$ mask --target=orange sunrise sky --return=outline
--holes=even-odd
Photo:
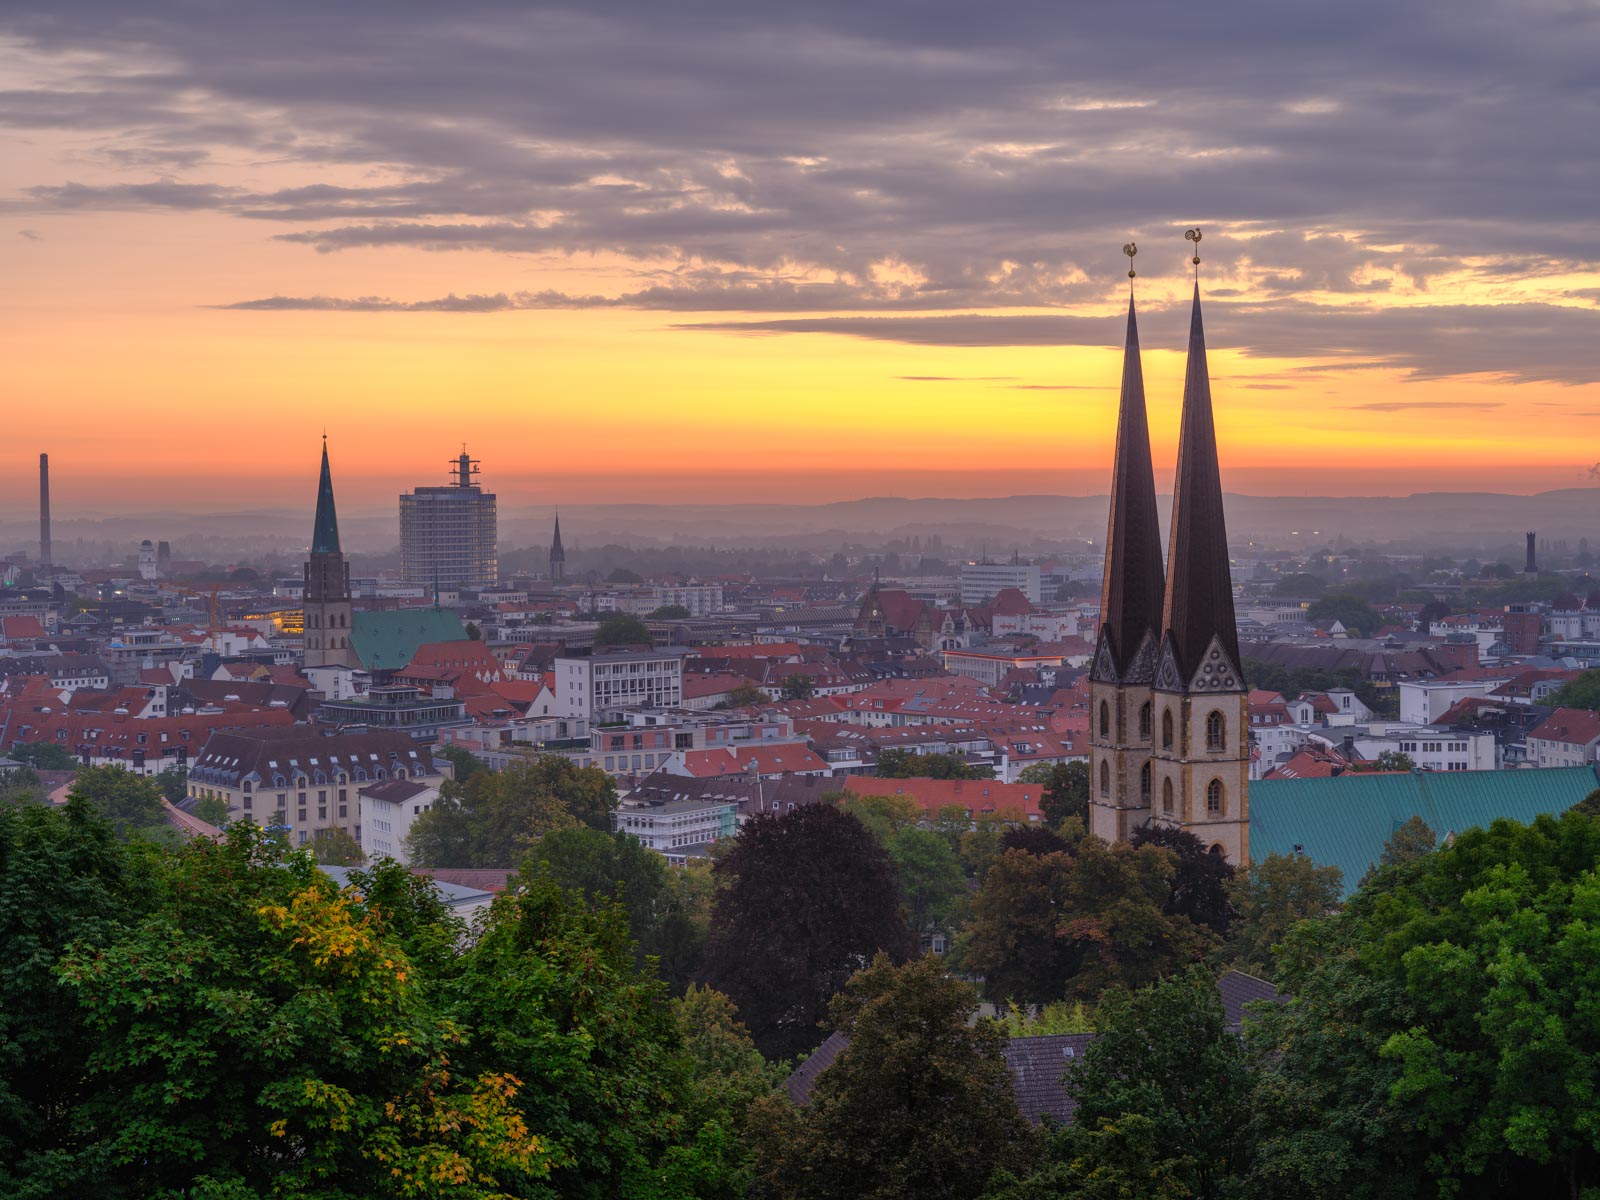
[[[1140,328],[1157,466],[1173,460],[1190,276],[1184,227],[1203,227],[1201,274],[1226,487],[1253,494],[1399,495],[1426,490],[1534,491],[1583,485],[1600,450],[1599,257],[1587,216],[1596,168],[1587,160],[1540,179],[1578,83],[1517,68],[1535,33],[1476,30],[1507,62],[1501,85],[1466,95],[1456,66],[1419,56],[1399,75],[1393,49],[1349,31],[1290,64],[1274,64],[1275,44],[1304,30],[1229,30],[1226,8],[1201,32],[1176,17],[1142,52],[1105,12],[1063,26],[1049,11],[974,32],[975,13],[933,5],[925,29],[900,29],[842,8],[667,27],[656,10],[395,5],[380,29],[362,4],[314,21],[298,4],[189,21],[182,6],[85,5],[0,17],[0,374],[8,409],[0,498],[12,510],[33,504],[37,453],[49,451],[62,513],[151,504],[211,510],[302,503],[326,427],[344,505],[386,508],[401,488],[443,480],[446,460],[465,440],[504,502],[839,500],[872,495],[992,496],[1105,490],[1128,284],[1122,242],[1138,242]]]

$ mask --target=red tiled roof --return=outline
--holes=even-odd
[[[754,763],[760,775],[804,773],[826,773],[827,763],[802,743],[685,751],[684,766],[692,777],[701,778],[746,774]]]
[[[1600,714],[1589,710],[1562,707],[1554,709],[1549,717],[1528,734],[1529,738],[1563,743],[1578,746],[1586,746],[1600,739]]]
[[[908,796],[926,813],[935,814],[942,808],[957,807],[975,814],[1014,814],[1018,819],[1037,820],[1041,817],[1039,802],[1043,790],[1039,785],[990,781],[935,780],[919,778],[897,779],[851,776],[843,781],[845,792],[859,796]]]

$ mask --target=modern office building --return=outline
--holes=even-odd
[[[429,588],[476,589],[493,585],[498,580],[496,495],[484,492],[476,481],[480,465],[464,451],[452,463],[453,482],[446,486],[422,486],[399,498],[399,510],[403,573],[407,582]]]
[[[683,660],[689,651],[681,648],[653,650],[603,650],[589,657],[558,657],[554,660],[559,716],[587,719],[612,710],[644,708],[678,708],[682,702]]]
[[[1033,604],[1042,603],[1040,567],[1034,564],[978,562],[962,564],[960,571],[960,598],[963,605],[976,605],[992,598],[1004,589],[1017,589]]]

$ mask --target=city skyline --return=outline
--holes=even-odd
[[[1353,8],[1338,18],[1154,5],[1134,29],[1118,15],[1015,6],[985,20],[962,6],[929,5],[914,26],[844,7],[778,14],[709,4],[695,20],[648,8],[387,7],[381,27],[362,9],[219,13],[195,23],[178,6],[82,4],[0,17],[0,341],[13,408],[0,503],[26,506],[37,453],[58,459],[63,512],[123,503],[130,487],[182,478],[172,504],[203,510],[227,503],[246,477],[256,504],[298,504],[314,428],[340,447],[342,488],[359,508],[437,474],[438,448],[495,429],[496,484],[505,502],[836,500],[885,495],[956,497],[1104,493],[1115,415],[1127,241],[1135,240],[1155,469],[1164,488],[1174,461],[1189,266],[1182,228],[1200,224],[1226,488],[1244,494],[1386,495],[1439,490],[1530,492],[1587,484],[1590,432],[1600,433],[1599,245],[1586,219],[1596,171],[1572,152],[1587,136],[1593,20],[1553,10]]]

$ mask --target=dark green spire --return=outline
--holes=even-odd
[[[324,437],[315,521],[311,554],[337,554],[341,553],[334,496],[326,442]]]

